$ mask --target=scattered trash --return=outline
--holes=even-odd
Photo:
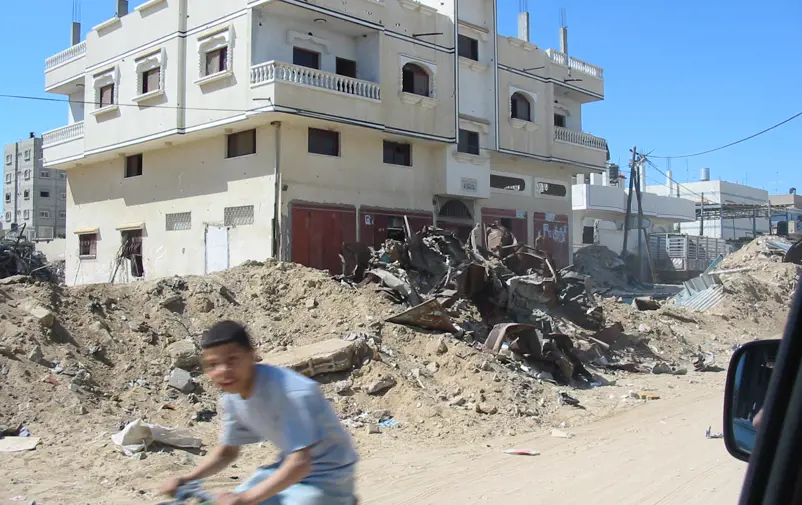
[[[393,427],[399,425],[399,422],[395,419],[392,418],[381,421],[378,425],[383,428],[388,428]]]
[[[557,397],[557,401],[559,405],[568,405],[576,407],[580,407],[580,401],[564,392],[560,392]]]
[[[705,433],[705,437],[708,439],[719,439],[724,437],[723,433],[719,432],[713,433],[712,430],[712,426],[709,426]]]
[[[126,425],[120,432],[111,435],[111,440],[125,455],[130,456],[147,450],[148,446],[154,442],[181,448],[200,448],[202,444],[201,439],[190,435],[186,430],[145,423],[142,419],[138,419]]]
[[[535,456],[540,455],[540,452],[530,449],[520,449],[514,448],[512,449],[507,449],[503,451],[506,454],[516,455],[531,456]]]
[[[570,433],[560,430],[555,429],[551,431],[551,436],[555,438],[559,438],[570,439],[574,437],[574,434]]]

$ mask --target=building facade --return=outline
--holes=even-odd
[[[201,274],[272,256],[338,272],[340,244],[356,241],[375,246],[403,231],[404,215],[414,230],[432,222],[465,237],[475,223],[501,221],[527,244],[542,234],[560,264],[570,261],[571,177],[605,170],[607,141],[582,131],[582,107],[604,98],[603,70],[556,50],[543,50],[527,40],[497,35],[497,6],[493,0],[464,0],[456,2],[397,0],[321,0],[311,3],[295,0],[148,0],[129,12],[126,2],[118,1],[118,15],[92,29],[84,40],[46,60],[46,91],[71,97],[66,126],[44,134],[44,166],[63,168],[69,172],[66,277],[72,283],[115,282],[177,274]]]
[[[572,225],[574,250],[593,244],[605,246],[619,254],[623,251],[628,194],[624,179],[611,180],[608,173],[592,174],[588,179],[581,175],[576,177],[576,182],[572,187],[572,197],[573,219]],[[643,229],[649,234],[663,234],[676,232],[681,224],[696,221],[695,202],[687,199],[644,191],[642,197],[644,222]],[[638,233],[645,244],[645,238],[637,227],[638,205],[637,199],[633,193],[631,209],[632,220],[627,240],[627,250],[636,254],[638,248]]]
[[[29,138],[5,146],[3,156],[3,223],[6,230],[18,229],[27,238],[33,240],[48,240],[65,237],[67,193],[67,175],[65,170],[43,167],[42,146],[42,139],[31,134]]]

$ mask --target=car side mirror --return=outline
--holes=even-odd
[[[724,408],[724,437],[727,450],[732,456],[747,462],[754,448],[758,433],[763,417],[763,407],[781,340],[762,340],[748,343],[737,349],[731,358],[726,382]]]

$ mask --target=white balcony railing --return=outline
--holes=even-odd
[[[46,59],[45,68],[48,70],[72,59],[84,55],[86,51],[86,41],[83,41],[57,54]]]
[[[42,143],[43,147],[47,147],[56,144],[81,138],[84,136],[84,123],[82,121],[46,132],[42,134]]]
[[[606,140],[586,133],[571,130],[561,127],[554,127],[554,141],[560,141],[595,149],[606,150],[607,146]]]
[[[559,51],[552,49],[548,49],[546,52],[552,61],[560,65],[566,66],[571,69],[581,72],[599,79],[603,79],[603,69],[567,55]]]
[[[380,100],[380,84],[352,78],[315,69],[276,61],[272,61],[251,67],[251,85],[265,84],[276,81],[280,81],[313,87],[369,99]]]

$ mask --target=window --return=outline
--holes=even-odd
[[[227,145],[226,158],[233,158],[257,153],[256,152],[256,130],[254,129],[227,135]]]
[[[511,118],[532,122],[531,108],[531,104],[528,98],[523,93],[515,92],[511,97]]]
[[[348,76],[346,77],[356,78],[357,69],[355,61],[343,58],[338,57],[336,60],[336,73],[339,75]]]
[[[59,219],[66,219],[66,211],[60,211],[59,214]]]
[[[24,178],[25,180],[29,180],[31,177],[31,170],[25,170],[24,173]]]
[[[480,155],[479,136],[478,132],[471,131],[467,130],[459,129],[458,146],[458,152],[466,153],[476,155]]]
[[[124,178],[128,178],[140,176],[143,174],[143,154],[138,154],[134,155],[125,157],[125,171]]]
[[[40,198],[49,198],[50,196],[50,192],[48,191],[40,191]]]
[[[8,222],[12,221],[11,220],[11,212],[6,212],[5,215],[5,220]]]
[[[169,213],[165,215],[166,222],[165,227],[166,231],[176,231],[191,230],[191,212],[184,212],[182,213]]]
[[[502,189],[512,191],[518,191],[522,192],[526,190],[526,183],[524,179],[512,177],[490,174],[490,184],[491,188]]]
[[[99,91],[99,97],[98,108],[106,107],[114,104],[114,97],[115,85],[114,83],[102,86]]]
[[[408,93],[424,96],[430,96],[430,78],[428,73],[421,66],[414,63],[406,63],[402,69],[402,91]]]
[[[39,215],[40,218],[50,218],[50,212],[47,210],[40,210]]]
[[[67,175],[66,172],[61,171],[59,174],[59,178],[62,180],[66,180],[67,179]]]
[[[340,156],[340,137],[339,132],[312,128],[308,128],[308,153],[332,156]]]
[[[6,193],[5,196],[5,202],[11,202],[11,193]]]
[[[567,193],[567,188],[563,185],[545,182],[537,182],[538,192],[544,195],[559,197],[564,197]]]
[[[594,244],[594,226],[584,226],[582,236],[582,244]]]
[[[412,166],[411,151],[411,144],[394,142],[385,140],[383,144],[383,160],[385,164],[389,164],[405,166]]]
[[[556,113],[554,115],[554,124],[556,127],[560,127],[565,128],[566,126],[566,117],[564,114]]]
[[[320,53],[293,46],[293,64],[314,69],[320,69]]]
[[[43,178],[50,178],[50,172],[47,170],[43,170],[41,171],[40,172],[40,177]]]
[[[12,181],[12,174],[10,173],[6,173],[5,176],[5,180],[7,184],[11,183]]]
[[[252,225],[254,222],[254,205],[247,206],[229,207],[224,208],[224,226],[231,226]]]
[[[25,209],[23,212],[23,218],[24,220],[28,220],[30,216],[30,212],[29,209]]]
[[[30,190],[26,189],[23,192],[23,198],[26,200],[30,199]]]
[[[24,151],[24,157],[25,161],[30,161],[31,157],[31,150],[29,149]]]
[[[157,91],[160,89],[161,72],[161,68],[159,67],[147,70],[142,73],[142,83],[141,94],[146,94],[150,92]]]
[[[226,71],[228,68],[228,46],[210,51],[205,54],[205,76],[209,76],[218,73]]]
[[[458,37],[458,55],[475,61],[479,61],[478,52],[478,40],[460,34]]]
[[[66,192],[61,192],[59,196],[62,199],[66,199]]]
[[[11,165],[12,163],[12,156],[11,154],[7,154],[5,158],[5,161],[6,165]]]
[[[98,237],[96,233],[92,233],[88,234],[83,234],[79,235],[79,258],[90,259],[96,257],[97,243],[97,239]]]

